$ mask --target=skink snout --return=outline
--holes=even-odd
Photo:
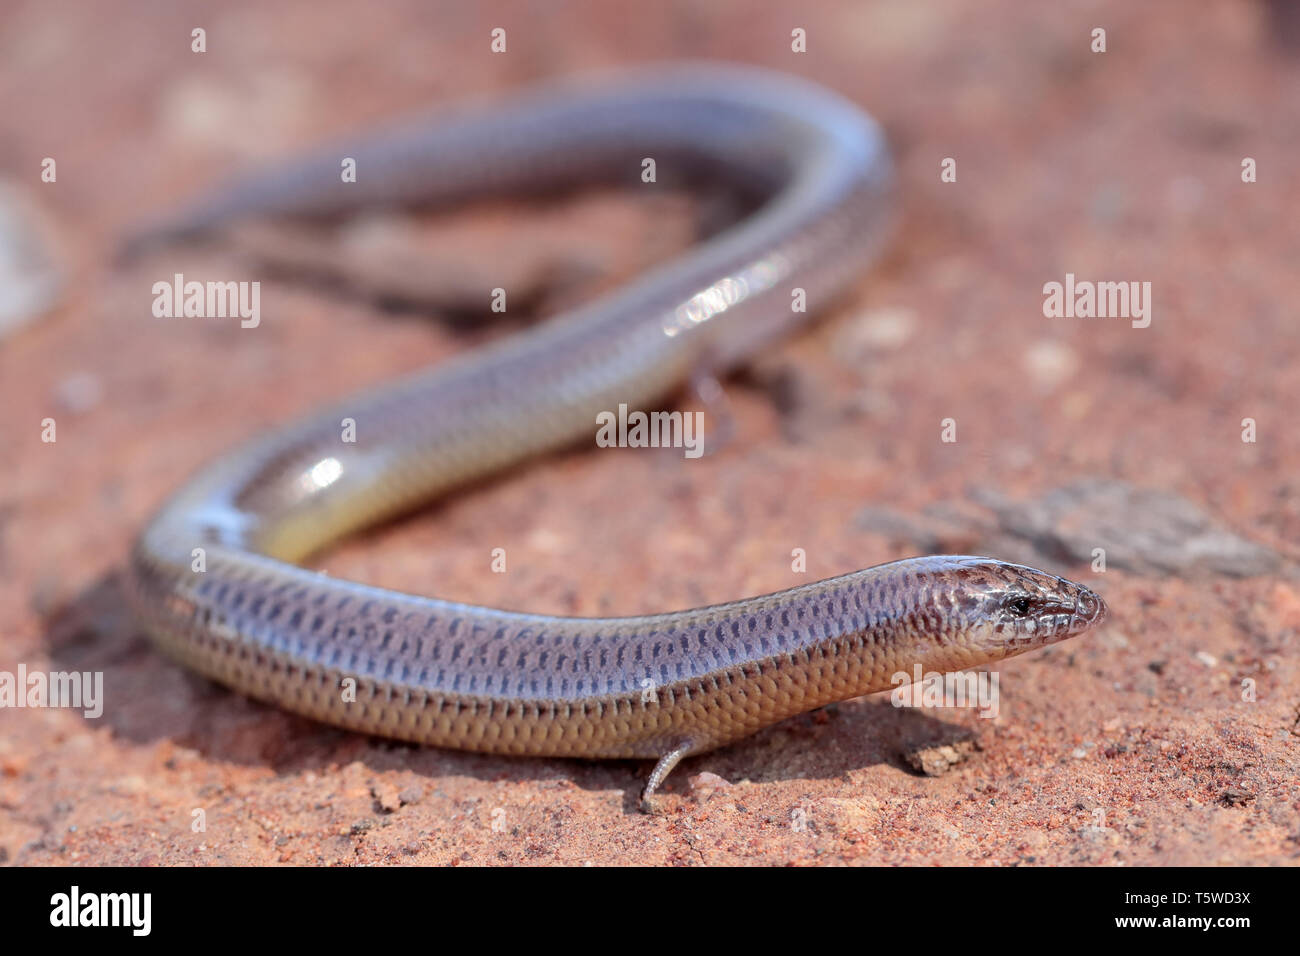
[[[1106,604],[1099,595],[1087,588],[1076,584],[1077,592],[1074,607],[1071,616],[1069,628],[1071,634],[1080,633],[1102,623],[1106,618],[1108,611]]]

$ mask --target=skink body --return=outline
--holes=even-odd
[[[808,82],[740,67],[685,67],[640,73],[593,89],[544,90],[498,106],[416,122],[297,160],[216,193],[148,228],[136,245],[192,236],[248,216],[341,214],[375,204],[438,203],[601,181],[638,183],[644,157],[655,158],[658,170],[726,178],[765,198],[750,217],[603,300],[457,362],[374,390],[252,441],[201,471],[168,502],[140,536],[130,559],[130,595],[137,617],[161,646],[180,661],[244,693],[341,727],[429,744],[499,753],[656,759],[643,802],[682,756],[714,748],[801,711],[889,687],[898,672],[970,668],[1082,633],[1105,617],[1105,605],[1093,591],[1050,574],[988,558],[944,555],[911,559],[731,604],[642,617],[593,619],[525,614],[397,593],[316,574],[294,564],[342,536],[541,452],[592,439],[598,414],[620,406],[656,409],[695,373],[724,373],[821,308],[869,264],[888,231],[892,173],[881,130],[852,104]],[[344,155],[357,160],[358,182],[343,184],[338,172]],[[356,441],[341,440],[344,418],[356,422]],[[806,298],[806,311],[791,308],[795,288]]]

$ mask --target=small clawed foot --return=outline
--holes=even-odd
[[[681,759],[691,752],[693,742],[688,740],[682,742],[660,757],[649,777],[639,799],[639,808],[642,813],[653,815],[661,812],[659,801],[655,799],[655,793],[660,785]]]

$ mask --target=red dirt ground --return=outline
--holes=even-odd
[[[1300,55],[1257,3],[1175,3],[663,3],[636,7],[576,2],[545,14],[537,4],[337,3],[50,4],[32,0],[0,11],[0,167],[57,226],[71,282],[58,310],[0,343],[0,670],[103,670],[108,703],[97,721],[66,710],[0,710],[0,862],[114,864],[1295,864],[1300,858],[1300,429],[1299,256]],[[902,222],[888,255],[841,308],[729,386],[738,433],[722,452],[694,462],[660,452],[575,450],[518,471],[322,557],[331,574],[466,601],[561,614],[634,614],[734,599],[925,551],[975,551],[1043,566],[1096,586],[1113,611],[1103,632],[1004,665],[1001,716],[897,710],[882,698],[856,700],[797,718],[685,765],[671,778],[660,818],[634,811],[644,764],[512,759],[411,747],[330,729],[241,698],[164,660],[127,619],[117,578],[131,537],[180,480],[237,441],[354,389],[473,349],[516,326],[453,326],[308,281],[265,280],[261,328],[151,317],[151,283],[172,273],[239,275],[250,251],[237,242],[168,251],[127,267],[110,263],[116,237],[141,218],[257,161],[429,105],[616,64],[698,57],[754,62],[806,75],[842,91],[881,118],[898,155]],[[586,298],[689,244],[691,204],[597,193],[560,205],[495,204],[414,221],[414,255],[436,256],[438,273],[523,283],[561,271],[570,281],[539,294],[545,312]],[[1044,319],[1042,285],[1065,276],[1151,281],[1154,321]],[[950,744],[958,763],[939,777],[912,771],[918,750]],[[508,53],[487,51],[493,26],[508,28]],[[189,52],[192,27],[208,29],[208,53]],[[809,52],[790,52],[791,28],[808,29]],[[509,573],[489,573],[494,547],[507,549]],[[58,183],[39,182],[45,156],[58,159]],[[1092,546],[1108,548],[1108,571],[1089,569]],[[939,181],[942,158],[958,159],[957,183]],[[958,419],[958,442],[939,441],[943,418]],[[1241,182],[1242,158],[1258,160],[1258,183]],[[808,574],[791,572],[791,549],[807,550]],[[43,418],[57,418],[57,443],[39,441]],[[1089,51],[1095,26],[1107,28],[1108,52]],[[1242,418],[1257,421],[1258,442],[1241,442]]]

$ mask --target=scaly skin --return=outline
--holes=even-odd
[[[488,112],[409,127],[296,162],[219,193],[148,229],[133,246],[195,235],[250,214],[335,214],[378,202],[454,199],[612,178],[635,182],[644,156],[656,156],[661,173],[726,175],[770,196],[754,215],[612,297],[462,361],[369,393],[252,442],[200,473],[164,507],[138,540],[130,561],[129,590],[137,617],[160,645],[181,662],[248,695],[341,727],[432,745],[498,753],[658,759],[643,795],[643,807],[681,756],[709,750],[802,711],[891,687],[894,674],[970,668],[1080,634],[1105,618],[1103,601],[1088,589],[1040,571],[985,558],[942,556],[913,559],[726,605],[634,618],[570,618],[523,614],[401,594],[315,574],[292,564],[346,534],[530,456],[593,437],[597,413],[619,407],[654,408],[693,374],[725,372],[832,298],[869,262],[886,232],[891,174],[881,133],[857,108],[822,89],[761,71],[695,67],[642,75],[589,92],[538,93]],[[339,183],[339,156],[358,159],[358,183]],[[790,309],[794,287],[806,290],[808,314]],[[357,421],[357,441],[340,441],[342,418]],[[195,548],[205,551],[204,570],[192,569]]]

